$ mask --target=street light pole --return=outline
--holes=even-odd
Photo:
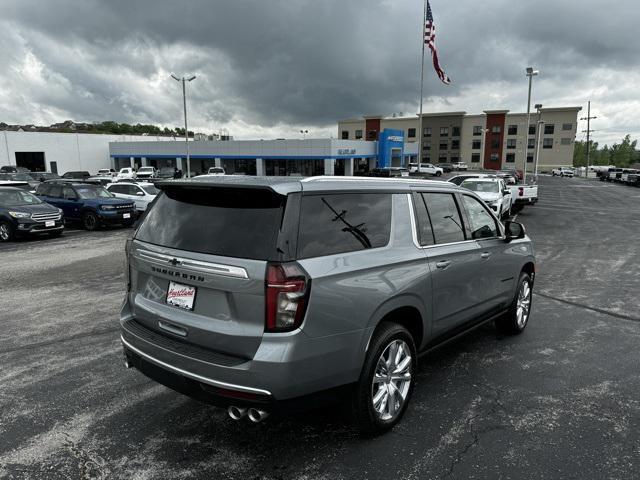
[[[541,114],[542,104],[536,104],[535,107],[537,111],[538,115],[537,123],[536,128],[536,139],[534,145],[534,180],[536,184],[538,180],[538,165],[540,146],[539,144],[541,136],[540,135],[540,130],[544,122],[541,121]],[[528,141],[528,132],[527,134],[527,143]]]
[[[532,82],[533,76],[537,76],[539,73],[539,71],[535,70],[531,67],[527,67],[526,71],[526,75],[529,79],[528,93],[527,110],[527,123],[525,134],[526,132],[525,153],[523,173],[523,184],[526,184],[526,172],[527,168],[528,148],[529,129],[530,123],[530,106],[531,100]]]
[[[187,78],[184,76],[180,78],[173,74],[170,76],[175,80],[182,83],[184,115],[185,131],[186,160],[187,168],[187,178],[191,177],[190,161],[190,157],[188,135],[187,107],[186,104],[186,82],[190,82],[196,78],[195,74]]]

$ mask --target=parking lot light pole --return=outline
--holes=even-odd
[[[541,120],[537,120],[537,127],[536,131],[537,137],[535,148],[535,156],[534,171],[534,175],[535,183],[537,183],[538,171],[539,155],[541,147],[540,143],[541,143],[542,138],[540,130],[544,127],[545,122]]]
[[[526,172],[527,168],[528,148],[529,129],[530,123],[530,109],[532,85],[532,81],[533,77],[538,75],[540,71],[535,70],[531,67],[526,67],[526,75],[529,79],[528,91],[527,112],[527,121],[525,133],[526,133],[525,152],[524,164],[523,173],[523,184],[526,184]]]
[[[186,158],[187,170],[187,178],[191,178],[190,163],[190,158],[188,136],[187,107],[186,106],[186,82],[191,82],[196,78],[195,74],[189,77],[182,76],[184,77],[180,78],[173,74],[170,76],[175,80],[182,83],[184,115],[185,131]]]

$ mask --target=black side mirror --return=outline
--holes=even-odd
[[[525,229],[523,225],[517,222],[509,221],[505,221],[505,241],[509,242],[515,239],[520,239],[524,238],[526,234]]]

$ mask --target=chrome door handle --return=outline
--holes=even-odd
[[[485,252],[481,253],[481,259],[486,259],[490,257],[491,256],[491,252]]]
[[[447,260],[445,261],[441,261],[436,263],[436,267],[439,269],[444,269],[448,267],[451,263],[452,262]]]

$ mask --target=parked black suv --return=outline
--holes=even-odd
[[[67,220],[79,221],[85,229],[92,231],[103,225],[112,225],[116,224],[130,226],[134,223],[136,214],[134,203],[116,198],[101,186],[87,183],[59,180],[43,182],[37,189],[36,194],[43,200],[62,209]]]
[[[69,171],[62,175],[62,178],[67,179],[83,179],[91,177],[91,174],[87,171]]]
[[[64,228],[64,222],[62,216],[62,210],[43,202],[35,196],[22,189],[11,187],[0,187],[0,241],[5,242],[11,240],[16,236],[34,234],[48,234],[52,236],[57,236],[61,234]]]

